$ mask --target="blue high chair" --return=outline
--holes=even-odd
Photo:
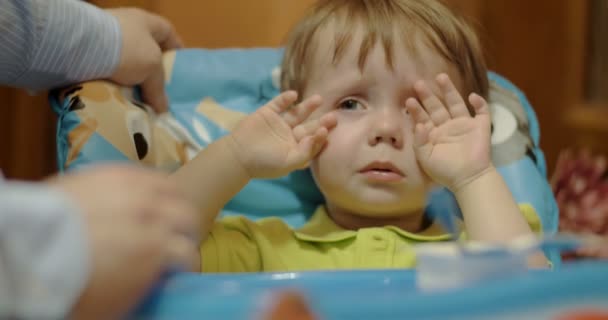
[[[112,161],[132,162],[168,171],[176,169],[213,141],[226,134],[245,116],[278,94],[279,65],[283,49],[258,48],[254,49],[224,49],[220,50],[186,49],[167,53],[164,57],[167,90],[171,105],[169,114],[156,115],[146,106],[139,102],[137,89],[118,86],[104,81],[92,81],[50,93],[51,104],[58,116],[57,137],[58,162],[61,171],[75,170],[91,164]],[[279,288],[296,287],[314,298],[311,302],[325,318],[371,319],[390,318],[394,315],[409,316],[408,310],[420,310],[420,318],[428,316],[418,305],[424,298],[415,292],[411,271],[379,271],[345,271],[278,274],[218,275],[174,275],[161,284],[157,292],[135,316],[147,319],[194,318],[206,313],[212,318],[240,319],[263,306],[261,297]],[[492,113],[492,160],[504,178],[518,203],[533,206],[544,234],[553,234],[557,231],[558,209],[547,180],[544,156],[539,146],[540,133],[535,113],[523,93],[507,80],[495,73],[488,73],[491,85],[489,100]],[[269,216],[280,216],[292,227],[301,227],[323,199],[308,170],[301,170],[279,179],[252,181],[225,206],[221,216],[241,214],[255,220]],[[446,219],[446,215],[461,215],[452,195],[446,189],[438,189],[429,196],[427,212],[439,219]],[[542,276],[527,276],[541,286],[550,284],[551,275],[544,272]],[[592,271],[589,280],[590,286],[601,268],[593,264],[585,268]],[[445,294],[440,300],[448,307],[455,296]],[[556,269],[559,264],[559,255],[547,252]],[[495,285],[520,290],[516,284],[504,282]],[[497,294],[492,287],[483,287],[487,295]],[[403,303],[406,296],[411,298],[411,303]],[[400,310],[390,314],[391,307]],[[374,292],[370,298],[366,292]]]

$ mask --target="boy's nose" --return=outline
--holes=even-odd
[[[370,135],[370,145],[374,146],[383,143],[389,144],[395,148],[399,149],[403,147],[403,129],[405,122],[404,116],[399,112],[383,110],[384,111],[378,111],[378,116],[371,120],[374,122],[371,124],[372,128]]]

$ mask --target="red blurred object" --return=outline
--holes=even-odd
[[[296,292],[291,291],[289,292],[282,292],[276,295],[274,302],[266,313],[261,319],[266,320],[317,320],[319,319],[312,310],[303,296]]]
[[[608,174],[606,157],[601,155],[594,155],[588,150],[577,152],[566,150],[560,154],[555,171],[551,179],[551,183],[560,211],[560,218],[559,227],[560,231],[581,234],[608,235]]]
[[[560,230],[578,233],[590,233],[602,235],[608,234],[608,181],[607,162],[605,156],[592,156],[589,151],[583,151],[576,154],[570,151],[565,151],[560,154],[554,175],[551,180],[553,189],[560,211]]]
[[[557,320],[608,320],[608,312],[603,311],[583,310],[582,311],[572,312],[566,315],[561,316],[556,319]]]

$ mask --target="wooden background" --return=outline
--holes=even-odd
[[[584,100],[584,91],[588,53],[588,0],[446,0],[476,22],[485,46],[490,68],[511,80],[525,92],[537,112],[541,126],[541,143],[551,169],[560,150],[572,146],[588,146],[598,151],[608,152],[608,106],[592,106]],[[156,12],[171,20],[188,47],[243,47],[280,45],[287,30],[313,0],[135,0],[101,0],[92,2],[102,7],[127,5],[136,6]],[[56,120],[46,101],[46,93],[31,98],[23,91],[0,87],[0,165],[6,176],[25,179],[37,179],[56,171],[54,143],[54,124]]]

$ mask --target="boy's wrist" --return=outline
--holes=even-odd
[[[485,169],[472,176],[454,184],[455,185],[447,188],[455,195],[463,193],[467,189],[474,187],[474,185],[484,180],[484,178],[499,173],[496,169],[492,164]]]
[[[233,162],[237,170],[241,171],[248,179],[254,179],[252,173],[246,164],[246,161],[243,159],[242,152],[243,149],[233,135],[229,134],[223,138],[218,141],[227,151],[227,155],[229,158],[230,162]]]

